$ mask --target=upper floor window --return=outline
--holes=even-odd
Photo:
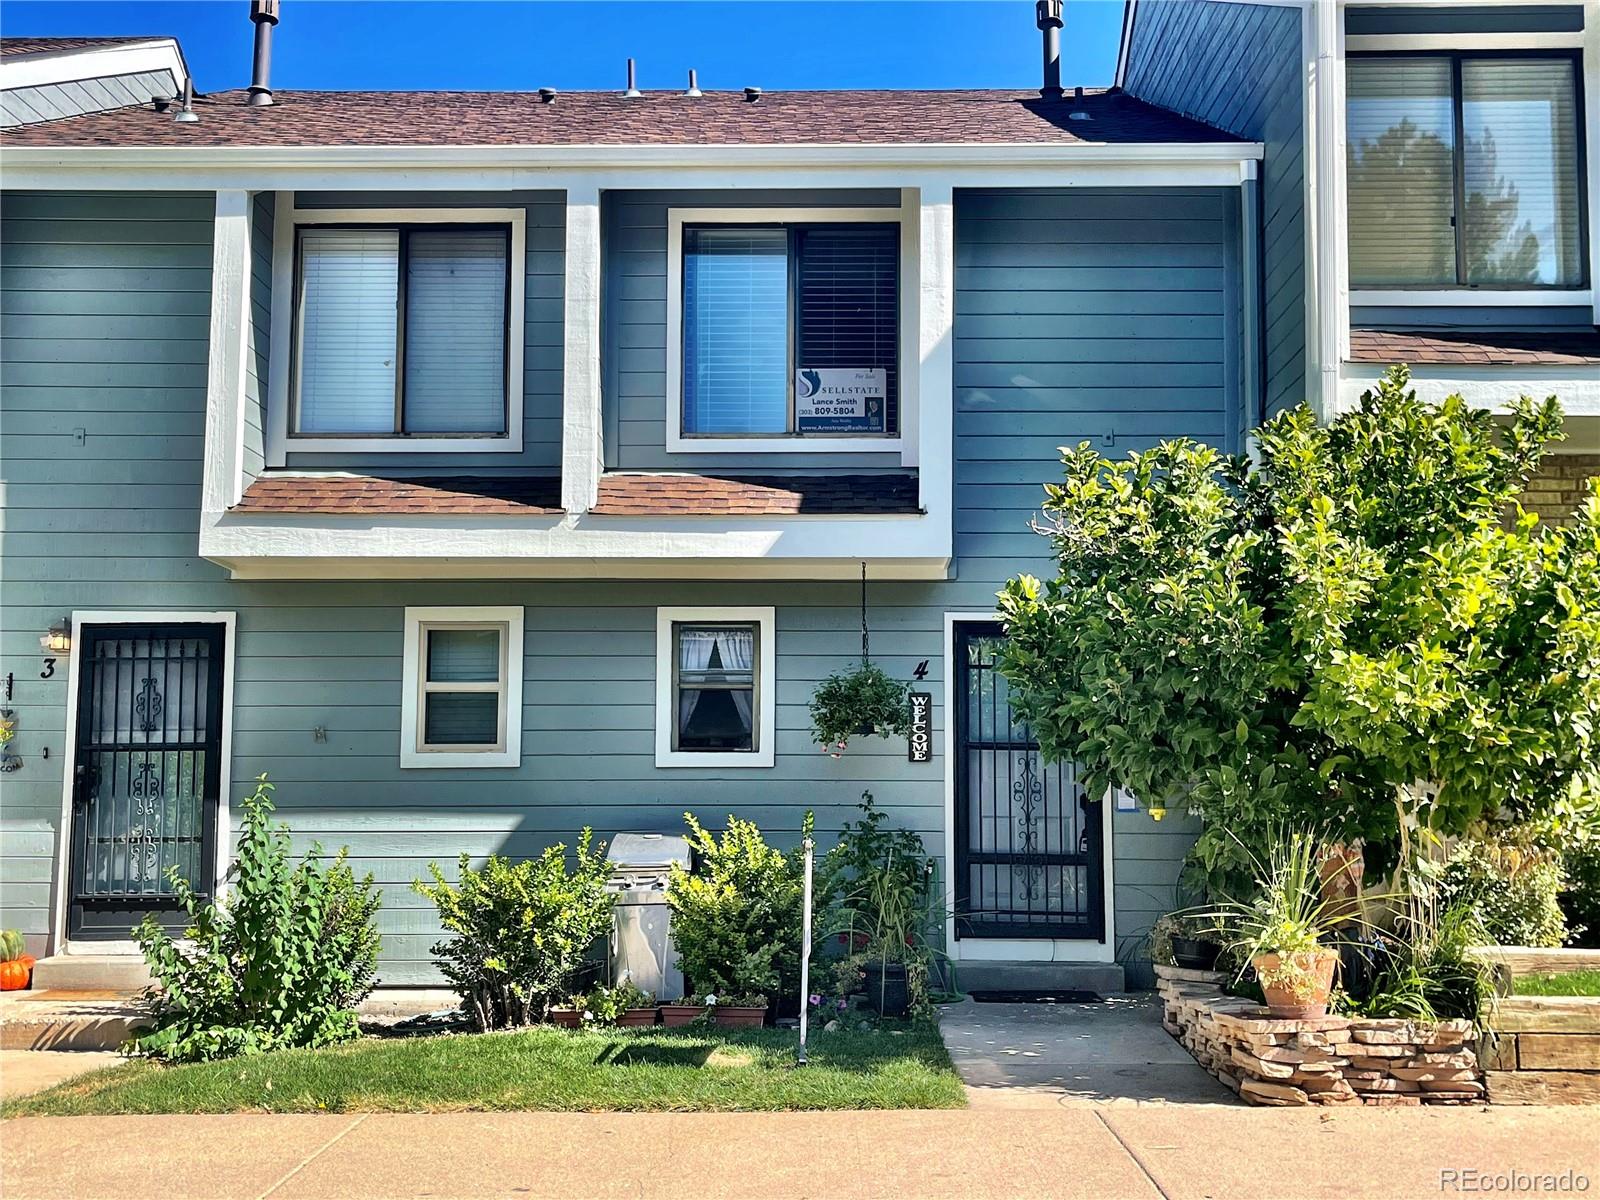
[[[891,439],[899,436],[900,230],[897,220],[849,221],[776,220],[734,224],[680,219],[675,225],[676,291],[672,308],[676,356],[677,441],[699,440],[694,449],[716,449],[717,439]]]
[[[1583,286],[1585,278],[1577,56],[1563,52],[1352,54],[1347,63],[1347,138],[1350,283],[1355,287],[1481,287],[1503,289]]]
[[[510,428],[511,362],[508,349],[512,302],[512,235],[509,225],[307,225],[297,229],[291,434],[302,437],[417,438],[504,438]]]

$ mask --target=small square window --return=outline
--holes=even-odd
[[[657,766],[772,766],[774,665],[772,609],[690,610],[661,609],[658,616],[658,691]]]
[[[404,695],[402,710],[402,766],[515,766],[520,762],[522,609],[407,609]]]

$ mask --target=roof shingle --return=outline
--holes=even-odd
[[[881,515],[914,514],[919,511],[917,477],[908,473],[837,475],[728,476],[618,472],[601,477],[596,516],[684,516]],[[561,514],[559,479],[541,476],[456,476],[391,478],[347,475],[320,476],[283,474],[262,476],[253,481],[232,511],[239,514],[310,515],[403,515],[544,516]]]
[[[1451,365],[1562,366],[1600,364],[1600,330],[1428,330],[1351,329],[1350,361],[1410,365]]]
[[[59,53],[81,50],[101,49],[124,45],[133,45],[148,42],[172,40],[162,36],[101,36],[97,37],[10,37],[0,38],[0,58],[22,57],[27,55]]]
[[[615,92],[564,92],[551,104],[527,92],[335,92],[275,91],[273,106],[249,107],[245,91],[218,92],[195,101],[200,122],[182,125],[146,106],[71,117],[7,133],[7,146],[204,147],[237,146],[483,146],[871,144],[922,143],[1052,144],[1231,143],[1241,139],[1114,91],[1087,91],[1082,100],[1042,100],[1036,93],[1013,91],[840,91],[769,92],[753,104],[737,92],[707,92],[697,99],[675,92],[650,92],[631,100]],[[1068,119],[1079,108],[1088,120]]]

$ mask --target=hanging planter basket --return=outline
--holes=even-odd
[[[866,565],[863,561],[861,568],[861,662],[849,671],[835,673],[823,681],[814,692],[810,707],[815,740],[827,754],[837,759],[846,750],[850,736],[910,736],[909,688],[906,684],[893,678],[870,661]]]

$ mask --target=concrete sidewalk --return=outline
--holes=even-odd
[[[473,1197],[701,1200],[754,1197],[762,1200],[927,1197],[1128,1197],[1140,1200],[1358,1200],[1452,1194],[1440,1171],[1581,1173],[1600,1189],[1600,1149],[1593,1112],[1582,1108],[1311,1110],[1205,1106],[1103,1107],[1069,1100],[1052,1109],[772,1114],[498,1114],[28,1118],[0,1125],[0,1188],[9,1200],[306,1198]]]

